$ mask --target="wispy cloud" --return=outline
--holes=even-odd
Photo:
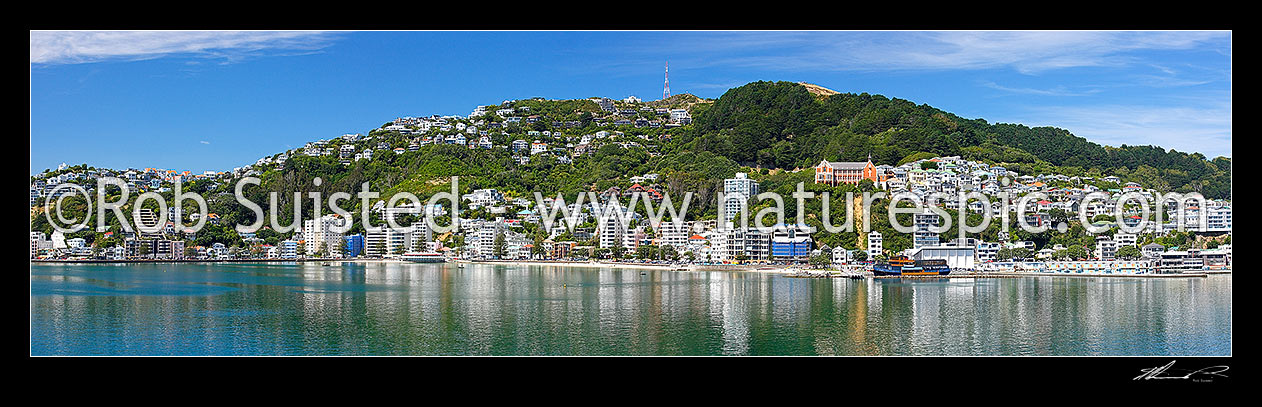
[[[75,64],[119,60],[142,60],[176,55],[217,59],[222,63],[234,62],[251,56],[270,55],[286,55],[315,52],[331,44],[337,35],[325,32],[293,31],[43,31],[31,31],[30,36],[30,64],[38,65]]]
[[[1072,91],[1062,85],[1047,89],[1012,87],[1003,86],[990,81],[982,82],[983,86],[993,89],[1016,94],[1048,96],[1082,96],[1099,93],[1100,89],[1091,89],[1083,91]]]
[[[803,70],[826,71],[951,70],[971,70],[1009,68],[1025,74],[1034,74],[1050,70],[1078,67],[1123,66],[1141,62],[1132,52],[1147,50],[1180,50],[1222,47],[1229,48],[1230,32],[999,31],[967,32],[789,32],[681,33],[676,40],[655,43],[645,51],[659,54],[668,52],[695,60],[697,68],[712,65],[740,66],[791,71]]]
[[[201,141],[200,142],[200,143],[205,145],[209,145],[212,144],[208,141],[203,140]]]

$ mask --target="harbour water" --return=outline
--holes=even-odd
[[[688,272],[525,265],[470,264],[345,263],[165,264],[32,264],[31,269],[31,355],[1085,355],[1231,355],[1232,324],[1231,274],[1175,279],[1040,277],[938,280],[869,279],[803,279],[758,272]]]

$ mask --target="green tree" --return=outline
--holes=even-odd
[[[1131,245],[1126,245],[1118,248],[1116,254],[1117,257],[1123,259],[1139,259],[1142,255],[1140,249],[1135,246]]]
[[[865,192],[870,192],[874,190],[874,182],[869,179],[862,179],[858,184],[858,190]]]
[[[547,255],[545,250],[544,243],[544,239],[541,235],[537,234],[534,239],[533,245],[531,249],[531,253],[532,257],[536,258],[543,258]]]
[[[809,258],[809,264],[815,267],[825,267],[831,264],[831,256],[827,253],[822,252],[818,254]]]
[[[506,256],[506,246],[505,239],[503,231],[498,231],[494,239],[493,248],[493,252],[495,257],[501,259]]]

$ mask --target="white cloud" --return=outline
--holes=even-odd
[[[207,145],[212,144],[208,141],[203,140],[199,142],[202,144]]]
[[[334,36],[326,32],[232,31],[30,31],[30,64],[71,64],[118,60],[141,60],[173,55],[183,55],[222,59],[227,62],[235,61],[245,57],[269,53],[311,52],[329,45]]]
[[[695,59],[694,67],[717,65],[756,67],[792,71],[978,70],[1006,67],[1028,74],[1063,68],[1100,66],[1122,66],[1142,62],[1130,52],[1148,50],[1176,50],[1199,49],[1215,44],[1230,51],[1230,32],[1128,32],[1106,31],[989,31],[975,32],[949,31],[939,32],[757,32],[682,34],[664,46],[657,44],[643,52],[659,54],[665,50]],[[746,55],[723,56],[741,50],[750,51]]]
[[[1049,89],[1025,88],[1017,88],[1004,86],[991,82],[983,82],[982,85],[986,87],[1011,93],[1020,94],[1038,95],[1043,96],[1083,96],[1100,92],[1100,89],[1092,89],[1080,92],[1072,91],[1062,85],[1057,86]]]

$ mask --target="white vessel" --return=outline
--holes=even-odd
[[[1102,275],[1117,274],[1128,275],[1151,274],[1156,271],[1151,262],[1140,260],[1111,260],[1109,261],[1055,261],[1046,263],[1046,272],[1057,274],[1071,274]]]
[[[444,263],[446,260],[442,254],[438,253],[412,252],[402,254],[401,259],[406,261],[420,263]]]

